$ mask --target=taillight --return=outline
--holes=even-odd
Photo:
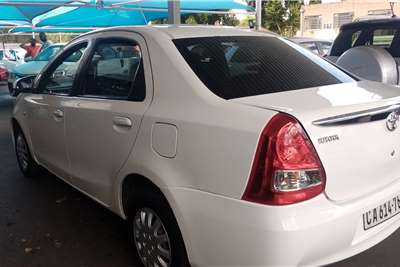
[[[315,197],[324,191],[325,183],[325,172],[318,156],[311,142],[300,124],[295,118],[283,113],[278,113],[269,122],[263,131],[260,138],[247,187],[243,196],[244,200],[265,204],[274,205],[285,205],[300,202]]]

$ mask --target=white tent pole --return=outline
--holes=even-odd
[[[256,0],[256,19],[255,28],[257,31],[261,30],[262,20],[262,0]]]
[[[168,0],[168,22],[169,24],[178,25],[180,24],[181,17],[180,10],[180,0]]]

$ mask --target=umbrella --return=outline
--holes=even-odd
[[[87,1],[72,2],[70,6],[61,6],[50,11],[33,19],[32,24],[37,27],[50,26],[79,27],[102,27],[132,25],[146,25],[149,21],[168,17],[168,0],[143,0],[122,2],[117,0],[85,0]],[[180,0],[182,14],[201,12],[214,10],[228,10],[232,9],[249,10],[246,2],[239,0],[218,0],[214,1],[200,0]]]

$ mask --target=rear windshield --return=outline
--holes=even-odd
[[[297,45],[276,37],[258,36],[228,36],[226,37],[210,37],[179,39],[174,40],[175,45],[194,72],[207,87],[215,94],[225,99],[230,99],[272,93],[288,91],[300,89],[354,81],[351,77],[316,55]]]

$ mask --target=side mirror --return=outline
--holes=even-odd
[[[21,93],[28,93],[32,92],[33,87],[33,83],[36,76],[34,75],[30,76],[28,76],[18,79],[13,83],[13,87],[11,91],[10,89],[10,94],[13,96],[17,96]]]
[[[23,60],[25,60],[25,62],[29,62],[33,60],[33,58],[31,57],[27,57]]]

